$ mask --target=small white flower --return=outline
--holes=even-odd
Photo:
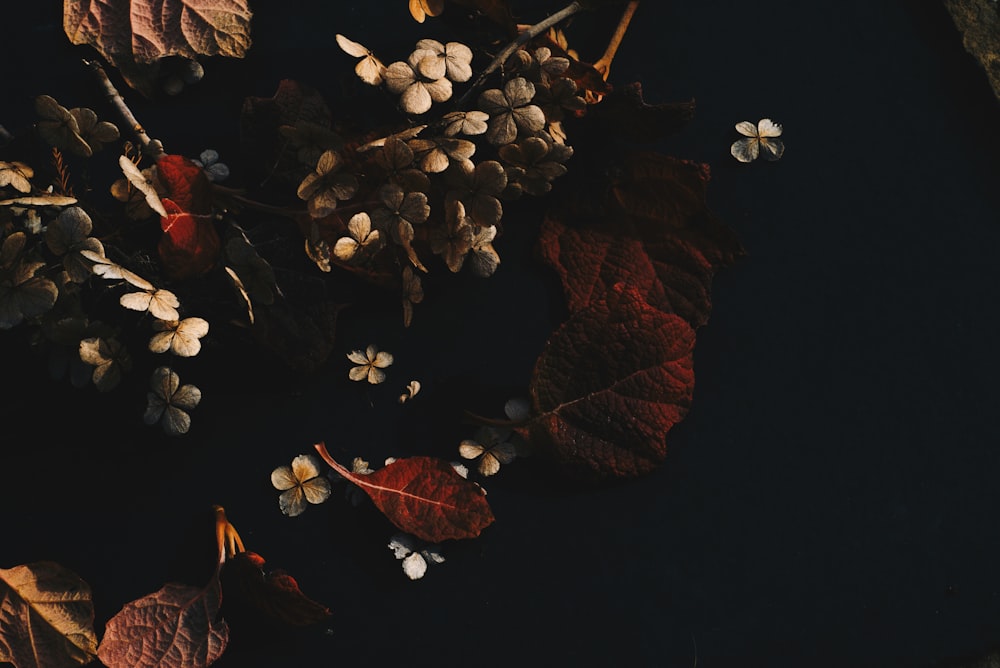
[[[413,536],[403,533],[397,533],[391,537],[388,547],[393,553],[397,560],[402,560],[402,567],[405,574],[412,580],[421,579],[425,573],[429,563],[443,563],[445,559],[442,553],[433,545],[426,545],[420,549],[418,540]]]
[[[782,135],[782,126],[765,117],[759,121],[756,126],[746,120],[735,125],[737,131],[745,137],[733,143],[731,147],[731,153],[739,162],[749,163],[756,159],[763,148],[763,154],[766,159],[772,161],[777,160],[783,156],[784,146],[782,140],[776,139]]]
[[[391,365],[394,360],[392,354],[378,349],[374,344],[369,344],[365,351],[355,350],[347,355],[348,359],[358,365],[350,369],[349,374],[350,379],[356,381],[366,380],[372,384],[379,384],[385,380],[385,372],[381,370]]]
[[[370,250],[379,248],[382,241],[379,230],[372,229],[370,216],[365,212],[361,212],[353,215],[347,225],[349,236],[340,237],[334,246],[333,253],[336,257],[344,261],[349,261],[354,258],[363,255]]]
[[[400,395],[398,401],[402,404],[416,396],[419,392],[421,388],[421,384],[416,380],[412,380],[406,387],[404,393]]]
[[[155,320],[152,327],[158,332],[151,338],[148,347],[152,353],[163,353],[169,350],[179,357],[192,357],[198,354],[201,349],[200,339],[209,332],[209,323],[202,318],[192,317],[178,321],[174,320]]]

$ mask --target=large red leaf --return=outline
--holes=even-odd
[[[315,446],[317,451],[336,472],[363,490],[386,517],[398,528],[423,540],[434,543],[449,539],[474,538],[495,520],[481,487],[459,475],[447,461],[431,457],[415,457],[400,459],[367,475],[353,473],[332,459],[322,442]]]
[[[565,470],[581,478],[627,477],[648,473],[662,462],[666,454],[665,434],[687,414],[693,396],[694,382],[692,353],[695,340],[694,331],[683,318],[664,312],[649,304],[637,289],[618,283],[600,299],[577,311],[553,334],[537,362],[529,390],[536,415],[526,429],[534,442],[548,445],[548,451]]]
[[[227,595],[227,612],[232,604],[245,608],[249,608],[265,620],[292,626],[307,626],[324,620],[332,614],[328,608],[309,598],[302,592],[294,578],[283,571],[277,570],[264,573],[265,560],[255,552],[240,552],[227,561],[223,573]]]
[[[227,623],[218,616],[222,593],[217,572],[204,589],[170,582],[156,592],[128,604],[108,622],[98,653],[100,660],[110,668],[204,668],[219,659],[228,643],[229,631]]]
[[[168,197],[184,212],[196,215],[207,215],[212,213],[212,185],[203,168],[185,156],[173,154],[166,154],[157,159],[157,176],[166,188]]]

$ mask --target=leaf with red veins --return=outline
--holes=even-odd
[[[644,300],[663,311],[678,314],[694,326],[700,326],[708,320],[711,308],[710,287],[713,269],[697,250],[677,240],[672,242],[674,252],[668,255],[677,261],[672,263],[652,259],[641,241],[624,235],[612,226],[568,227],[555,218],[546,218],[539,237],[539,247],[542,258],[555,269],[563,284],[569,310],[574,313],[606,298],[609,290],[618,283],[625,283],[637,290]],[[658,257],[667,255],[665,242]]]
[[[166,272],[172,279],[181,280],[202,275],[214,267],[219,258],[221,250],[221,240],[215,227],[213,218],[209,215],[196,215],[185,212],[170,199],[164,198],[162,202],[168,214],[160,219],[163,232],[158,245],[159,256]]]
[[[307,626],[327,619],[332,614],[327,607],[307,597],[301,590],[293,577],[280,570],[264,572],[265,559],[258,554],[250,551],[239,553],[227,561],[223,573],[227,597],[226,609],[233,605],[250,610],[268,621],[291,626]]]
[[[694,390],[693,357],[694,331],[683,318],[652,307],[635,288],[619,284],[610,289],[605,297],[574,313],[551,337],[536,364],[530,388],[535,416],[525,429],[533,442],[544,448],[567,473],[583,479],[638,476],[650,472],[662,463],[666,454],[665,434],[688,413]]]
[[[620,162],[620,167],[611,183],[609,209],[617,215],[624,215],[628,219],[624,232],[642,240],[652,258],[670,262],[678,255],[673,243],[679,241],[700,255],[715,270],[732,265],[746,253],[733,230],[714,215],[707,207],[706,198],[710,172],[708,165],[680,159],[650,151],[628,153]]]
[[[372,500],[378,509],[399,529],[431,543],[452,539],[474,538],[495,520],[482,488],[458,474],[448,461],[431,457],[415,457],[399,459],[367,475],[355,474],[332,459],[322,442],[315,446],[318,453],[340,475],[363,490]]]

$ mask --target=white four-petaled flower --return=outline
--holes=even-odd
[[[296,516],[304,512],[308,504],[321,504],[331,495],[331,487],[329,481],[321,475],[318,460],[311,455],[303,454],[294,458],[290,466],[279,466],[271,472],[271,484],[283,493],[279,496],[279,506],[283,515]]]
[[[782,140],[778,139],[782,134],[782,126],[767,118],[759,120],[756,126],[748,121],[743,121],[735,125],[736,130],[745,137],[733,143],[731,147],[731,153],[739,162],[749,163],[756,159],[763,148],[763,154],[766,159],[772,161],[777,160],[783,155],[784,147]]]

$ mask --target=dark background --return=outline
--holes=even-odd
[[[451,457],[471,426],[437,421],[431,406],[464,399],[480,412],[499,416],[505,398],[524,392],[535,357],[564,312],[559,286],[531,257],[537,212],[528,205],[507,209],[508,233],[497,245],[504,264],[489,281],[442,281],[417,309],[413,328],[402,330],[396,302],[362,305],[342,314],[333,357],[317,377],[276,377],[250,355],[214,394],[211,378],[185,378],[206,392],[188,437],[173,440],[141,424],[143,397],[103,396],[47,381],[43,364],[3,337],[0,460],[0,567],[49,558],[74,570],[93,587],[98,630],[122,605],[190,572],[185,561],[211,541],[206,508],[221,503],[247,543],[334,611],[329,623],[297,633],[253,633],[238,627],[219,666],[307,665],[316,661],[360,665],[930,666],[982,656],[1000,643],[998,392],[996,248],[1000,247],[1000,104],[939,3],[844,1],[835,3],[643,2],[610,73],[613,84],[641,80],[649,102],[696,99],[696,117],[681,134],[656,148],[712,166],[709,204],[740,236],[749,256],[715,278],[713,318],[697,335],[695,406],[670,435],[666,464],[647,478],[594,489],[569,484],[536,460],[518,460],[486,484],[497,521],[479,539],[445,547],[447,561],[411,583],[385,546],[392,528],[373,511],[349,507],[338,494],[296,519],[281,516],[268,473],[323,439],[338,459],[429,454]],[[405,57],[418,37],[449,36],[446,22],[413,23],[402,0],[357,4],[258,0],[252,25],[254,44],[245,61],[206,60],[206,79],[177,96],[151,103],[129,96],[143,124],[175,154],[217,148],[238,179],[238,115],[245,95],[270,96],[283,76],[317,85],[335,110],[349,108],[353,62],[332,41],[337,31],[364,43],[388,62]],[[0,120],[11,131],[34,121],[31,100],[41,93],[112,116],[76,59],[93,53],[66,44],[58,1],[24,4],[0,29],[6,57]],[[728,153],[735,122],[765,117],[784,124],[787,152],[777,163],[738,164]],[[374,341],[397,356],[386,384],[374,388],[348,382],[345,352]],[[598,57],[616,15],[580,16],[568,33],[585,60]],[[401,408],[395,396],[411,377],[423,381],[426,395]],[[560,3],[512,3],[527,21]]]

